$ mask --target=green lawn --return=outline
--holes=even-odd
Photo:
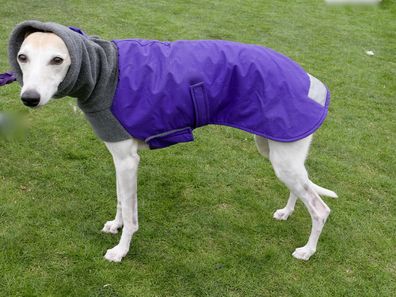
[[[139,177],[139,211],[140,231],[134,236],[130,254],[119,264],[105,262],[103,256],[106,249],[116,244],[119,237],[100,233],[103,223],[115,215],[115,179],[111,157],[104,146],[94,135],[81,113],[74,111],[75,101],[69,98],[54,102],[39,110],[28,110],[19,101],[19,86],[15,84],[0,88],[0,111],[17,114],[23,118],[26,132],[12,139],[0,139],[0,296],[317,296],[393,296],[396,291],[396,119],[396,2],[384,0],[380,7],[326,7],[323,1],[147,1],[44,1],[2,1],[0,8],[0,72],[8,71],[7,42],[9,33],[17,22],[29,19],[49,20],[81,27],[87,32],[109,39],[135,37],[167,40],[184,39],[226,39],[265,45],[292,57],[308,71],[326,83],[333,94],[328,118],[315,137],[307,167],[314,182],[338,192],[339,200],[326,200],[332,211],[320,240],[317,252],[309,262],[298,261],[291,256],[292,251],[306,242],[310,229],[310,218],[302,203],[298,203],[296,211],[289,221],[279,222],[272,219],[272,212],[286,204],[288,191],[274,176],[270,164],[257,153],[251,135],[229,128],[214,126],[195,130],[196,141],[162,150],[143,152]],[[374,51],[374,56],[367,56],[366,50]]]

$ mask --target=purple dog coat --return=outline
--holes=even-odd
[[[66,76],[59,86],[55,98],[69,96],[77,98],[77,102],[99,138],[107,142],[116,142],[128,139],[132,136],[147,143],[152,148],[162,148],[174,144],[193,140],[192,129],[206,125],[215,124],[230,126],[277,141],[287,142],[299,140],[314,132],[323,122],[327,113],[330,95],[324,84],[303,70],[299,65],[288,58],[265,47],[225,41],[187,41],[163,42],[137,39],[108,41],[87,35],[77,28],[70,28],[54,23],[44,23],[37,21],[27,21],[17,25],[10,36],[9,47],[9,60],[15,74],[0,76],[0,83],[6,83],[16,79],[23,85],[23,75],[17,60],[17,54],[27,33],[37,31],[52,32],[60,36],[67,46],[72,62]]]
[[[113,100],[111,111],[125,129],[134,137],[147,142],[151,149],[162,148],[181,142],[193,141],[192,129],[211,124],[231,126],[270,139],[283,142],[289,142],[301,139],[313,133],[322,123],[326,116],[330,97],[326,87],[319,80],[308,74],[296,63],[283,55],[264,47],[225,41],[185,41],[167,42],[134,39],[113,41],[118,49],[119,82]]]

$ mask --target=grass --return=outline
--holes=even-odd
[[[139,232],[135,235],[130,253],[121,264],[108,263],[102,257],[106,249],[116,244],[119,237],[99,233],[103,223],[113,217],[115,209],[115,181],[112,161],[104,146],[94,135],[81,113],[74,111],[75,101],[69,98],[57,101],[39,110],[28,110],[19,103],[19,87],[15,84],[0,88],[0,110],[18,114],[24,120],[25,132],[17,137],[0,141],[0,296],[373,296],[392,296],[396,290],[396,202],[395,77],[396,3],[386,0],[378,7],[327,7],[320,1],[42,1],[3,1],[0,8],[0,70],[8,70],[6,50],[8,35],[16,23],[28,19],[48,20],[81,27],[87,32],[107,39],[135,37],[169,40],[182,39],[227,39],[266,45],[293,58],[328,85],[332,92],[332,101],[328,118],[316,135],[307,166],[314,181],[337,192],[341,198],[327,201],[332,211],[319,243],[317,254],[308,262],[297,261],[290,255],[294,248],[304,244],[310,231],[310,218],[301,203],[287,223],[272,220],[272,212],[286,203],[288,192],[275,178],[269,163],[257,154],[250,134],[217,125],[195,130],[196,141],[162,150],[143,152],[139,178]],[[375,56],[367,56],[365,50],[374,50]]]

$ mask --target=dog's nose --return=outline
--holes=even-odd
[[[40,100],[40,95],[37,91],[33,90],[27,90],[21,95],[21,99],[24,104],[25,105],[29,107],[35,107],[39,104]]]

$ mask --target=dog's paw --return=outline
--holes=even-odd
[[[293,253],[292,255],[297,259],[303,260],[307,261],[315,252],[315,250],[311,248],[305,246],[303,247],[297,248]]]
[[[122,227],[122,223],[118,221],[114,220],[110,221],[107,221],[104,225],[102,232],[107,233],[115,234],[118,233],[118,229]]]
[[[121,262],[122,258],[125,257],[128,252],[128,249],[123,248],[118,245],[110,249],[108,249],[104,257],[107,260],[111,262]]]
[[[293,209],[285,208],[281,209],[276,210],[274,214],[273,213],[273,218],[275,218],[277,220],[287,220],[289,216],[293,213]]]

